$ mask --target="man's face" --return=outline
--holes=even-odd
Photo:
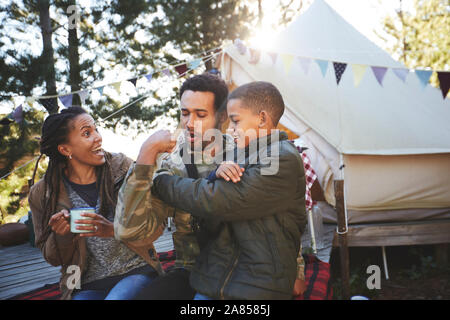
[[[230,120],[227,132],[232,135],[238,148],[243,148],[249,145],[250,141],[257,138],[258,134],[257,130],[259,130],[260,118],[259,114],[255,114],[251,109],[243,107],[241,99],[231,99],[227,104],[227,109],[228,117]]]
[[[207,130],[216,128],[216,122],[214,102],[215,95],[211,92],[206,92],[186,90],[181,97],[181,117],[180,121],[183,130],[184,129],[186,141],[190,143],[193,150],[200,147],[204,149],[211,141],[202,141],[202,137]]]

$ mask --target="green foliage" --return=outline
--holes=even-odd
[[[400,59],[408,68],[430,68],[434,70],[448,70],[450,67],[449,63],[450,59],[450,5],[448,0],[415,0],[414,6],[416,12],[407,12],[403,10],[398,10],[396,17],[386,17],[384,21],[384,31],[394,40],[394,44],[388,50]],[[438,80],[435,73],[430,80],[431,84],[438,88]]]
[[[18,220],[23,216],[28,214],[29,208],[27,196],[28,196],[28,180],[32,178],[35,165],[35,160],[33,162],[9,175],[6,179],[0,180],[0,209],[1,213],[0,220],[0,225],[6,223],[19,221]],[[48,162],[41,159],[37,170],[35,180],[36,182],[44,175]]]

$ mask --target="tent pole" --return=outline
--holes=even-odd
[[[382,246],[382,254],[384,266],[386,280],[389,280],[389,276],[388,272],[387,261],[386,255],[385,246]]]
[[[334,180],[334,189],[336,201],[336,205],[338,226],[338,236],[340,251],[341,274],[343,295],[343,299],[348,300],[350,297],[349,267],[349,254],[347,238],[347,227],[345,211],[344,196],[344,180]]]

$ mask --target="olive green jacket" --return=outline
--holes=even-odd
[[[205,179],[195,180],[167,174],[160,174],[153,180],[153,189],[160,198],[168,204],[190,213],[199,218],[219,222],[214,231],[215,235],[211,240],[208,246],[202,250],[191,273],[190,281],[194,289],[203,294],[218,299],[291,299],[293,288],[297,273],[297,256],[299,252],[301,237],[306,221],[305,196],[305,176],[301,157],[294,145],[287,140],[287,135],[282,132],[278,141],[272,136],[261,138],[259,146],[263,144],[265,138],[267,157],[251,162],[255,157],[255,152],[250,152],[245,158],[244,172],[240,182],[236,184],[219,179],[212,183]],[[278,165],[278,170],[266,173],[274,163]]]

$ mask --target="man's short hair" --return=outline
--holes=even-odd
[[[272,120],[274,125],[276,126],[284,112],[285,107],[283,99],[278,89],[272,83],[261,81],[253,82],[240,86],[230,93],[228,100],[237,99],[241,100],[243,108],[250,108],[255,114],[259,114],[263,109],[268,113]]]
[[[224,80],[222,80],[219,76],[209,73],[204,73],[199,75],[196,75],[188,79],[182,84],[179,97],[181,98],[184,92],[188,90],[194,91],[207,92],[212,92],[214,95],[214,105],[216,113],[226,102],[228,92],[228,88]]]

